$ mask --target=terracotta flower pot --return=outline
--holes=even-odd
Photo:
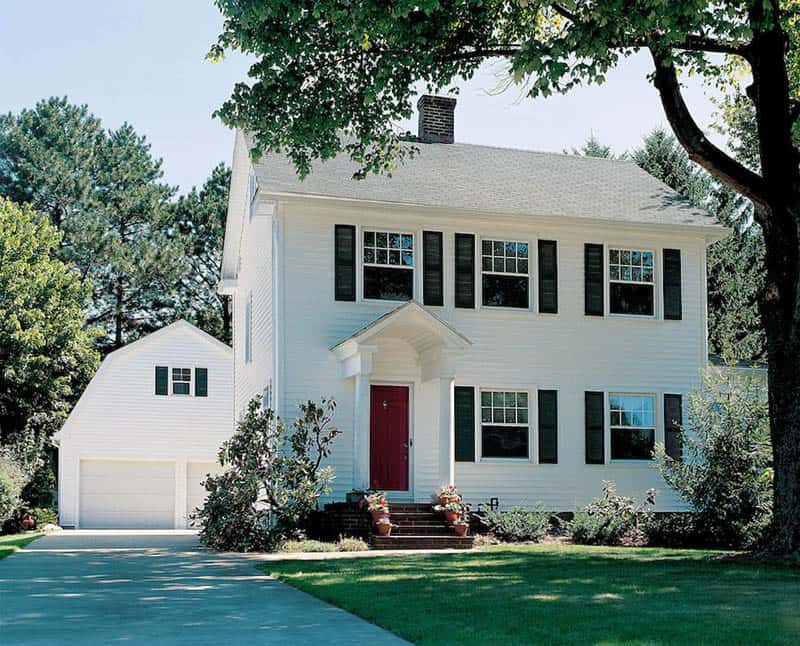
[[[450,511],[444,511],[444,516],[446,520],[448,523],[452,523],[456,521],[460,516],[460,512]]]
[[[383,510],[371,510],[371,514],[373,522],[377,522],[380,518],[389,516],[387,512]]]
[[[378,532],[382,536],[390,536],[392,527],[389,523],[382,523],[377,525]]]
[[[453,526],[456,534],[457,535],[462,537],[467,535],[469,529],[469,525],[465,524],[456,524]]]

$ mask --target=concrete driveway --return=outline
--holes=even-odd
[[[193,533],[113,532],[73,531],[41,538],[0,562],[0,644],[135,644],[349,644],[393,645],[406,643],[388,632],[266,576],[256,570],[257,561],[236,555],[221,555],[202,551]]]

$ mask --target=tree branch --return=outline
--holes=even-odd
[[[709,141],[694,120],[683,98],[678,81],[675,66],[652,47],[649,47],[655,66],[654,84],[659,92],[663,108],[677,139],[686,150],[690,158],[718,179],[757,204],[766,204],[766,191],[763,178],[735,160]]]

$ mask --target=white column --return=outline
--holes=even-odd
[[[369,486],[370,455],[369,451],[370,431],[370,375],[363,373],[355,374],[353,418],[353,488],[366,490]]]
[[[439,382],[439,413],[438,417],[439,445],[439,478],[443,484],[454,484],[454,452],[455,438],[453,405],[454,397],[454,377],[440,377]]]

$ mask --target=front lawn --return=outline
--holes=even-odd
[[[263,564],[260,568],[295,587],[352,612],[415,643],[430,644],[476,643],[507,644],[542,643],[598,644],[735,643],[800,643],[800,568],[771,566],[718,560],[719,552],[682,550],[586,547],[568,545],[496,546],[462,554],[311,561],[292,561]]]
[[[15,534],[0,536],[0,559],[4,558],[36,539],[44,534],[37,532],[32,533]]]

